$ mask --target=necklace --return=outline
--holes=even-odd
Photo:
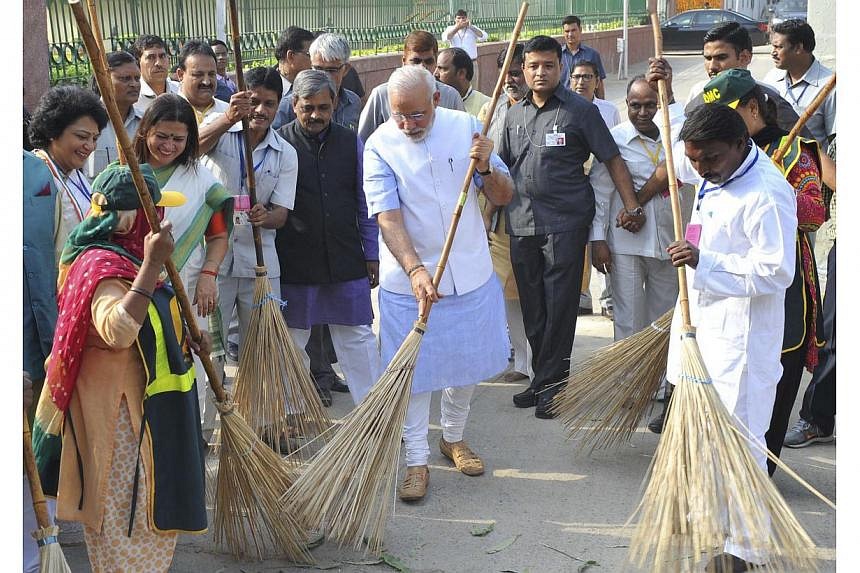
[[[547,146],[546,143],[542,144],[536,144],[531,140],[527,126],[525,110],[525,106],[523,106],[523,128],[526,136],[530,144],[534,146],[539,148],[543,148]],[[559,101],[553,125],[553,133],[557,132],[559,112],[560,112],[561,104]],[[537,116],[535,122],[535,124],[537,120]]]
[[[205,117],[208,113],[214,106],[214,101],[201,111],[199,111],[196,107],[192,106],[193,111],[194,111],[197,123],[199,125],[202,123]]]

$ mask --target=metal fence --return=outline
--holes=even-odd
[[[280,31],[293,24],[315,31],[329,31],[344,35],[349,41],[355,55],[400,51],[404,37],[413,29],[426,29],[441,39],[441,32],[453,21],[452,12],[460,8],[466,9],[474,23],[486,31],[492,40],[504,40],[511,32],[520,3],[515,0],[333,0],[247,0],[239,4],[243,57],[248,63],[270,64]],[[213,39],[217,36],[219,13],[217,0],[97,0],[97,10],[106,50],[128,49],[139,34],[146,33],[158,34],[168,45],[167,52],[174,63],[182,45],[189,39]],[[48,46],[52,83],[86,83],[91,72],[84,47],[78,36],[67,0],[46,0],[49,42]],[[560,21],[567,13],[580,15],[585,31],[620,27],[623,0],[532,0],[523,34],[525,38],[541,33],[560,33]],[[639,24],[646,14],[646,0],[630,0],[630,25]]]

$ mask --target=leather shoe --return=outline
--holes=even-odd
[[[714,557],[709,563],[706,568],[706,573],[742,573],[747,571],[754,570],[754,565],[738,557],[728,553],[722,553]]]
[[[326,388],[321,387],[317,386],[317,391],[320,397],[323,406],[328,407],[332,406],[332,397],[330,391]]]
[[[426,464],[421,466],[414,466],[408,467],[404,479],[399,488],[398,494],[400,499],[404,501],[417,501],[423,498],[426,494],[427,488],[429,484],[429,469]]]
[[[329,390],[333,392],[344,393],[349,393],[349,388],[339,376],[336,376],[329,386]]]
[[[538,396],[535,411],[535,417],[541,419],[552,419],[556,417],[556,413],[551,411],[551,408],[553,404],[553,399],[556,393],[543,392],[537,395]]]
[[[447,442],[444,438],[440,438],[439,447],[442,454],[454,463],[457,468],[463,473],[470,476],[477,476],[484,473],[484,468],[482,460],[473,452],[463,440],[456,442]]]
[[[513,404],[518,408],[527,408],[536,406],[537,402],[537,397],[533,389],[529,388],[517,394],[513,395]]]

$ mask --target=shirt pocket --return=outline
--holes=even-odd
[[[278,173],[270,169],[263,169],[256,173],[255,172],[256,178],[256,189],[257,201],[265,205],[270,202],[275,188],[279,180]]]

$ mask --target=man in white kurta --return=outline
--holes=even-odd
[[[676,170],[679,180],[697,185],[697,199],[686,233],[686,240],[672,243],[668,251],[676,267],[686,265],[691,319],[706,368],[725,407],[749,432],[748,437],[764,447],[777,385],[782,373],[780,360],[784,318],[784,293],[793,280],[795,264],[796,203],[794,191],[768,157],[754,145],[740,116],[727,106],[701,106],[690,115],[679,135],[685,152],[678,146]],[[680,374],[681,311],[676,309],[672,326],[667,369],[667,380],[677,384]],[[755,563],[762,563],[766,557],[739,540],[744,533],[731,529],[724,551],[737,559]],[[765,454],[749,446],[762,471],[767,471]]]
[[[672,266],[666,249],[674,239],[671,206],[668,194],[658,196],[643,205],[646,213],[646,222],[638,233],[634,234],[615,226],[614,216],[624,207],[605,166],[595,161],[589,176],[595,195],[596,210],[590,234],[592,263],[598,272],[605,273],[609,278],[613,295],[614,327],[614,339],[617,341],[637,333],[674,306],[678,292],[677,270]],[[611,133],[633,179],[635,189],[640,189],[663,160],[662,135],[653,119],[657,111],[657,92],[643,79],[633,81],[628,87],[627,100],[629,120],[612,128]],[[673,105],[682,121],[681,103]],[[675,134],[680,128],[679,121],[672,127]]]
[[[492,140],[480,136],[480,123],[466,113],[435,107],[440,99],[432,75],[421,66],[406,66],[395,71],[388,84],[392,117],[377,129],[367,142],[364,157],[364,187],[370,216],[376,216],[383,240],[380,244],[380,329],[382,364],[388,364],[429,299],[434,302],[414,371],[412,393],[404,427],[407,473],[400,490],[400,498],[410,502],[424,497],[429,479],[429,409],[432,390],[442,390],[440,451],[464,473],[475,476],[484,472],[481,460],[462,439],[475,384],[506,369],[508,353],[502,292],[493,269],[477,199],[479,189],[494,203],[505,204],[512,197],[513,185],[506,167],[492,150]],[[431,278],[439,262],[448,227],[472,156],[476,158],[479,176],[474,176],[441,283],[434,288]]]

